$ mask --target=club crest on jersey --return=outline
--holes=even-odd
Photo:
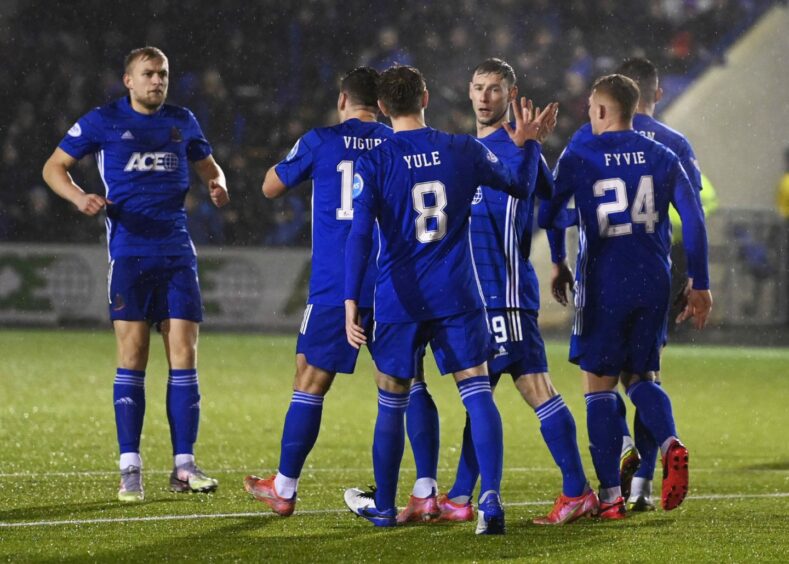
[[[174,142],[181,142],[183,139],[182,134],[179,128],[173,126],[171,130],[171,141]]]
[[[176,154],[168,152],[150,152],[146,153],[134,152],[124,168],[125,172],[136,171],[146,171],[169,172],[177,170],[179,163],[179,159]]]
[[[482,186],[478,186],[472,200],[472,205],[476,205],[482,202],[483,198],[483,195],[481,187]]]
[[[353,176],[352,191],[352,199],[356,199],[362,192],[364,187],[364,182],[361,176],[357,173]]]
[[[68,130],[67,134],[72,137],[79,137],[82,133],[80,124],[78,123],[74,123],[72,127]]]
[[[491,151],[487,151],[486,158],[492,163],[497,163],[499,159]]]
[[[290,151],[287,155],[285,159],[287,161],[289,161],[296,156],[297,153],[299,148],[300,140],[297,140],[296,142]]]

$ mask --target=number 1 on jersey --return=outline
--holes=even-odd
[[[336,220],[353,220],[353,205],[352,194],[354,170],[354,161],[345,160],[339,163],[336,169],[341,175],[341,207],[336,209]]]

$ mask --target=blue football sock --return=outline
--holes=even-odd
[[[618,391],[614,391],[616,397],[617,407],[617,411],[619,415],[619,423],[621,427],[621,432],[624,437],[631,437],[631,433],[628,426],[627,421],[627,414],[626,405],[621,395]]]
[[[617,408],[616,394],[612,392],[596,392],[585,394],[587,409],[587,425],[591,456],[600,485],[601,489],[606,489],[620,486],[619,475],[619,462],[622,440],[621,426],[619,421],[620,417]]]
[[[464,428],[462,446],[457,468],[455,481],[452,487],[448,493],[448,498],[458,503],[466,503],[470,500],[479,475],[479,466],[477,460],[471,433],[471,425],[468,413],[466,413],[466,420]]]
[[[117,368],[113,388],[113,396],[117,434],[117,438],[119,445],[119,453],[140,453],[140,442],[146,405],[145,400],[145,390],[144,385],[145,371]]]
[[[375,501],[376,508],[380,511],[393,510],[395,506],[395,500],[400,467],[404,450],[405,442],[404,416],[409,402],[409,395],[389,392],[378,389],[378,413],[375,425],[373,447],[373,463],[376,486]]]
[[[197,439],[200,411],[200,399],[197,370],[193,369],[170,369],[167,390],[167,412],[174,455],[181,454],[193,454],[193,446]]]
[[[481,475],[480,493],[484,494],[490,491],[500,492],[503,458],[502,425],[500,415],[494,403],[488,376],[479,376],[466,379],[457,383],[461,398],[469,415],[471,423],[471,434]]]
[[[641,381],[630,386],[627,390],[628,395],[637,409],[642,422],[655,441],[657,445],[661,445],[669,438],[677,435],[670,398],[664,390],[653,382]]]
[[[406,413],[406,428],[415,460],[417,479],[426,478],[437,479],[437,472],[439,449],[439,418],[437,409],[432,397],[428,391],[424,382],[413,382],[410,392],[410,398]]]
[[[314,445],[319,434],[324,396],[311,394],[294,390],[288,411],[285,418],[281,442],[281,449],[278,469],[280,473],[289,478],[299,478],[306,459]]]
[[[649,480],[653,479],[655,470],[657,457],[659,450],[659,446],[643,422],[640,415],[640,411],[636,408],[634,420],[634,438],[637,450],[641,456],[641,462],[634,476]]]
[[[575,422],[572,415],[559,394],[540,405],[535,412],[541,423],[540,431],[552,455],[555,462],[561,471],[563,479],[563,495],[570,497],[576,497],[582,495],[586,487],[587,481],[583,468],[577,443]]]

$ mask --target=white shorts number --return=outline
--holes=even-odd
[[[507,342],[508,338],[506,320],[504,316],[496,316],[491,319],[491,323],[492,329],[496,343],[502,343]]]

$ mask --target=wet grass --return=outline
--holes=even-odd
[[[290,397],[294,343],[293,336],[204,334],[200,347],[202,417],[197,456],[201,465],[220,480],[220,490],[214,495],[178,495],[166,490],[171,457],[164,405],[166,369],[160,344],[153,347],[147,378],[147,410],[143,444],[146,502],[132,506],[116,503],[117,472],[111,384],[114,373],[114,339],[109,331],[0,331],[0,559],[12,561],[148,561],[171,560],[258,561],[590,561],[727,561],[788,560],[789,552],[789,446],[784,436],[789,420],[785,405],[789,386],[789,350],[670,346],[664,360],[664,382],[673,400],[681,436],[691,450],[691,497],[676,511],[637,515],[618,523],[584,522],[564,528],[540,528],[529,521],[549,509],[560,480],[540,436],[537,420],[506,380],[496,396],[505,424],[505,467],[503,495],[507,508],[508,535],[498,538],[476,538],[471,524],[431,525],[379,530],[344,510],[341,494],[346,487],[372,483],[370,447],[376,408],[375,390],[365,352],[356,376],[339,376],[326,401],[321,435],[302,476],[297,513],[287,520],[274,516],[242,491],[243,475],[276,469],[282,421]],[[450,484],[464,415],[452,381],[431,374],[427,380],[442,414],[441,485]],[[553,379],[576,417],[580,444],[586,445],[584,408],[577,369],[565,362],[566,345],[558,343],[548,346]],[[415,472],[407,449],[398,501],[404,504]],[[585,447],[581,448],[588,474],[593,472]]]

